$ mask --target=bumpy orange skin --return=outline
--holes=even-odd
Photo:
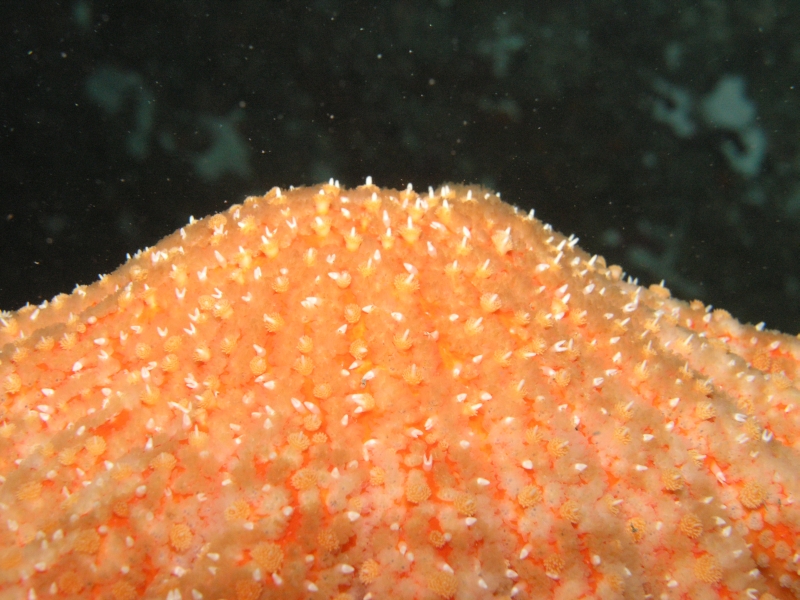
[[[239,598],[727,598],[791,598],[800,595],[798,569],[798,339],[741,325],[725,313],[673,300],[665,288],[642,289],[543,224],[518,213],[484,189],[453,187],[426,194],[378,189],[370,184],[349,191],[330,185],[269,193],[187,226],[97,282],[44,305],[2,315],[0,339],[0,598]]]

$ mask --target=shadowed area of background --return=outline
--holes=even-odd
[[[675,295],[725,308],[741,319],[794,333],[800,332],[800,89],[799,5],[788,1],[719,1],[462,2],[458,0],[373,2],[323,0],[314,2],[200,1],[107,2],[76,0],[67,2],[7,2],[0,9],[3,23],[0,162],[0,308],[15,309],[92,281],[195,216],[204,216],[272,187],[315,183],[333,177],[350,187],[372,174],[377,185],[423,189],[447,181],[483,183],[566,233],[576,233],[587,251],[602,254],[645,284],[664,279]]]

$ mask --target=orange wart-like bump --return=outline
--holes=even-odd
[[[261,542],[251,549],[251,556],[262,569],[268,573],[274,573],[280,570],[284,558],[284,554],[281,546],[273,542]]]

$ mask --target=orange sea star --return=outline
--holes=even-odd
[[[425,194],[380,189],[369,183],[350,191],[331,184],[254,196],[223,213],[190,224],[94,284],[3,316],[0,337],[0,597],[183,598],[569,598],[761,598],[798,596],[798,387],[800,340],[739,324],[725,312],[674,300],[661,285],[646,289],[622,280],[622,272],[480,188],[448,187]]]

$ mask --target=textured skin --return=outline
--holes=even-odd
[[[327,185],[281,192],[277,189],[182,229],[95,283],[44,305],[3,314],[0,352],[0,598],[61,597],[114,598],[460,598],[791,598],[800,595],[796,561],[798,529],[798,339],[741,325],[726,313],[673,300],[662,286],[646,289],[621,281],[621,270],[583,253],[575,243],[481,189],[453,187],[427,194],[379,189],[369,184],[350,191]]]

